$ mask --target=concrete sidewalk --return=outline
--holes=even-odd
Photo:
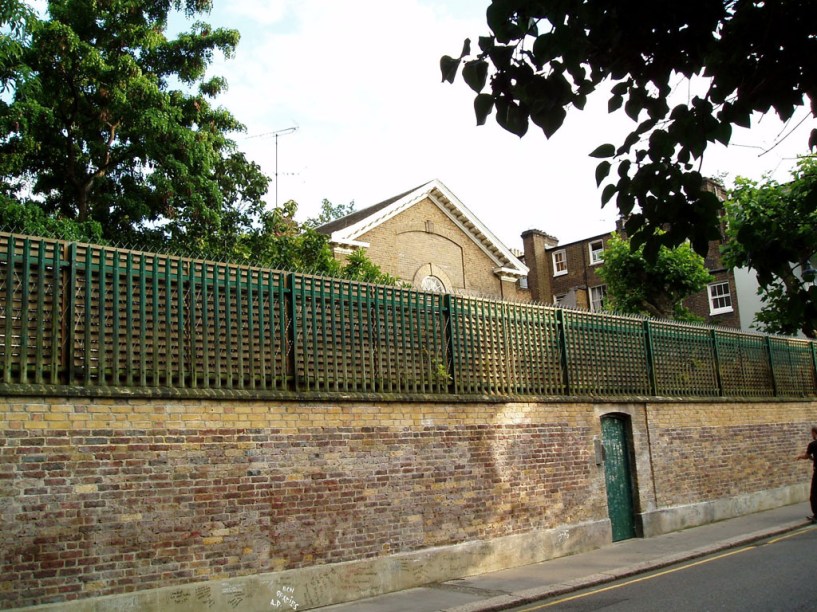
[[[544,597],[558,595],[691,559],[809,525],[806,516],[811,513],[808,503],[800,503],[646,539],[633,539],[611,544],[598,550],[511,569],[435,584],[348,603],[322,607],[323,612],[484,612],[509,608]]]

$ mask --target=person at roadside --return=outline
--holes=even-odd
[[[813,468],[809,501],[810,499],[811,510],[812,514],[806,518],[813,523],[817,523],[817,426],[812,426],[811,431],[812,440],[808,445],[804,453],[796,458],[802,460],[811,460],[814,466]]]

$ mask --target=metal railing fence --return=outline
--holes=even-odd
[[[428,292],[107,247],[0,233],[0,392],[40,385],[109,390],[171,390],[178,394],[213,389],[251,396],[287,393],[518,396],[814,397],[817,393],[817,345],[812,341],[707,327]]]

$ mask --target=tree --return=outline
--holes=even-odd
[[[309,218],[304,223],[305,226],[315,228],[329,222],[346,216],[354,212],[355,204],[353,200],[347,204],[342,204],[334,205],[327,199],[323,199],[321,205],[321,210],[318,216]]]
[[[362,282],[387,285],[408,285],[395,277],[384,272],[375,264],[370,260],[363,250],[358,248],[348,255],[342,270],[341,276],[347,279]]]
[[[724,249],[724,262],[731,267],[748,267],[756,271],[764,306],[755,321],[762,329],[774,333],[793,334],[800,331],[809,338],[817,338],[817,288],[812,279],[804,279],[804,270],[817,264],[814,257],[817,252],[817,158],[800,158],[791,182],[780,184],[768,177],[761,183],[739,177],[727,203],[727,233],[729,240]]]
[[[621,144],[601,144],[590,155],[603,160],[596,168],[597,184],[607,181],[616,163],[616,171],[601,193],[602,206],[614,198],[620,213],[628,219],[625,229],[635,245],[647,244],[646,255],[654,258],[660,245],[677,246],[689,238],[697,252],[705,255],[709,241],[718,237],[720,203],[714,195],[704,190],[696,164],[710,143],[729,144],[734,126],[750,127],[754,113],[773,111],[786,122],[809,97],[811,114],[817,117],[817,3],[810,0],[687,0],[493,0],[485,13],[492,34],[480,37],[476,53],[467,39],[459,57],[442,56],[440,64],[444,81],[453,82],[461,67],[464,81],[476,92],[474,106],[478,125],[493,112],[500,126],[521,137],[533,122],[548,138],[560,128],[570,107],[582,109],[589,95],[610,83],[609,112],[623,111],[636,125]],[[670,107],[672,88],[679,78],[705,77],[709,85],[706,93]],[[817,129],[811,131],[809,147],[817,147]]]
[[[298,204],[290,200],[281,206],[262,213],[260,222],[256,227],[240,236],[233,250],[237,257],[234,261],[273,268],[341,278],[374,284],[399,285],[400,280],[384,272],[370,260],[363,250],[357,249],[347,256],[343,264],[334,258],[327,235],[319,233],[309,221],[300,224],[295,220]],[[324,209],[338,210],[344,207],[334,207],[324,199]]]
[[[166,35],[168,18],[174,9],[192,18],[210,11],[212,0],[48,0],[48,17],[40,20],[22,0],[10,0],[0,7],[0,109],[0,210],[5,229],[66,239],[125,244],[235,262],[377,282],[392,281],[360,252],[344,267],[333,259],[328,240],[308,223],[301,226],[293,219],[298,207],[294,200],[267,211],[263,200],[270,182],[257,165],[247,160],[228,135],[245,129],[227,110],[213,105],[212,100],[227,87],[225,79],[205,75],[216,51],[230,58],[239,40],[238,32],[195,22],[190,31],[169,40]],[[347,214],[354,204],[335,206],[325,200],[322,215]]]
[[[4,93],[27,76],[22,63],[23,51],[28,30],[35,18],[33,10],[20,0],[6,0],[0,7],[0,25],[3,29],[0,33],[0,93]]]
[[[332,254],[327,238],[310,228],[301,227],[295,218],[298,206],[295,201],[289,200],[279,207],[263,212],[258,223],[248,231],[238,234],[232,249],[232,261],[277,269],[335,276],[340,276],[340,267]]]
[[[73,219],[59,218],[47,215],[38,205],[21,203],[12,198],[0,193],[0,230],[36,236],[91,243],[102,244],[106,242],[102,235],[102,226],[95,221],[79,222]]]
[[[104,3],[91,0],[48,0],[46,19],[37,19],[25,4],[15,0],[0,12],[2,37],[0,44],[0,82],[7,92],[0,101],[0,192],[26,205],[38,205],[50,219],[99,223],[105,238],[116,243],[166,244],[219,258],[259,218],[269,179],[240,153],[228,135],[245,129],[229,112],[211,102],[227,86],[223,78],[205,76],[216,51],[231,57],[239,38],[238,32],[196,22],[190,31],[173,38],[166,37],[167,19],[173,10],[182,10],[190,19],[210,10],[212,0],[118,0]]]
[[[623,313],[648,315],[652,317],[687,321],[700,320],[683,305],[684,299],[704,289],[712,279],[701,256],[695,253],[687,243],[671,249],[663,245],[652,260],[645,259],[643,244],[633,250],[629,241],[614,233],[604,249],[604,265],[597,271],[607,285],[607,308]]]

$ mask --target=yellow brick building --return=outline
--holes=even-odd
[[[526,284],[528,269],[439,179],[428,183],[319,227],[319,231],[329,236],[336,259],[342,259],[356,249],[363,248],[371,260],[385,272],[421,289],[513,300],[529,300]]]

